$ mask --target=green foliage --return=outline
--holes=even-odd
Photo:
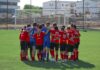
[[[42,12],[42,7],[35,6],[26,4],[24,7],[24,10],[27,12],[40,13]]]

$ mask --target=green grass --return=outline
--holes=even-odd
[[[0,70],[48,70],[46,69],[51,70],[73,70],[71,69],[76,70],[100,70],[100,33],[99,31],[95,31],[81,32],[81,42],[79,50],[80,52],[80,60],[75,62],[69,62],[69,61],[66,63],[56,63],[48,62],[50,63],[34,62],[21,62],[19,58],[20,49],[19,40],[19,36],[18,38],[19,32],[20,31],[8,30],[0,30]]]

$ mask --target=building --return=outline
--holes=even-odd
[[[18,6],[18,2],[21,0],[0,0],[0,18],[6,18],[8,16],[9,18],[13,16],[15,14],[15,10],[21,8]],[[8,14],[9,15],[7,15],[7,14]]]
[[[83,11],[83,1],[57,1],[57,3],[54,1],[47,1],[49,2],[44,2],[43,5],[43,15],[52,15],[56,14],[65,15],[68,17],[75,15],[76,17],[76,13],[79,17],[81,15],[82,17]],[[98,17],[98,14],[96,13],[100,13],[100,4],[99,6],[100,2],[89,0],[84,0],[84,14],[88,17]]]
[[[98,17],[98,14],[96,14],[100,11],[100,7],[98,6],[98,2],[96,1],[88,0],[84,0],[84,15],[86,15],[88,17]],[[83,14],[83,1],[78,1],[77,0],[76,5],[74,9],[77,14]]]
[[[71,14],[70,15],[71,10],[70,7],[71,9],[71,4],[75,3],[74,2],[68,1],[56,1],[58,2],[54,1],[47,1],[49,2],[44,2],[43,5],[43,15],[47,16],[48,15],[52,15],[56,14],[59,15],[63,15],[68,14],[65,16],[70,16]]]

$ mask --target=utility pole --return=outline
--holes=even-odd
[[[84,3],[85,5],[85,0],[83,0],[83,30],[85,30],[85,6]]]
[[[7,11],[6,15],[7,13],[6,18],[6,26],[8,30],[8,21],[9,23],[8,19],[9,21],[8,10],[8,0],[7,1]]]
[[[30,0],[30,25],[32,22],[32,0]]]

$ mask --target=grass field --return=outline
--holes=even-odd
[[[80,52],[80,60],[75,62],[70,62],[68,61],[67,63],[63,63],[59,62],[57,63],[49,62],[49,63],[35,62],[37,61],[33,62],[28,61],[26,62],[21,62],[19,58],[20,49],[18,35],[19,35],[19,31],[9,30],[0,30],[0,70],[48,70],[46,69],[51,70],[73,70],[71,69],[76,70],[100,70],[100,33],[99,31],[95,31],[81,32],[81,42],[79,50]]]

